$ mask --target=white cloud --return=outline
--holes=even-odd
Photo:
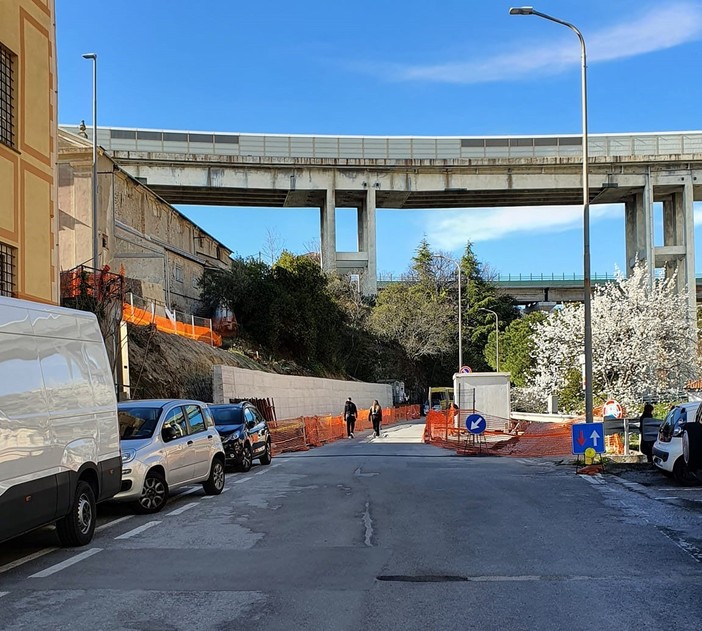
[[[571,39],[575,36],[561,36],[556,44],[552,38],[540,45],[529,44],[520,50],[482,60],[453,61],[439,64],[424,65],[376,64],[375,69],[390,79],[404,81],[430,81],[452,83],[479,83],[522,78],[536,74],[555,74],[580,63],[580,50]],[[598,31],[584,33],[588,54],[588,62],[608,61],[627,58],[673,47],[699,39],[702,35],[702,6],[689,2],[668,2],[657,5],[636,19],[628,19],[620,24]],[[526,16],[509,18],[515,20],[532,20],[540,18]]]
[[[526,233],[540,233],[559,232],[582,227],[582,206],[542,206],[534,207],[471,209],[432,211],[426,218],[425,229],[429,242],[441,249],[452,250],[464,246],[467,241],[476,242],[494,240]],[[590,212],[591,223],[599,220],[622,216],[622,205],[618,204],[591,205]]]

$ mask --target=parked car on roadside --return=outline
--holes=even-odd
[[[270,464],[272,457],[270,432],[266,420],[252,403],[244,402],[242,403],[213,405],[209,406],[214,418],[217,430],[221,437],[225,452],[227,464],[233,466],[242,471],[247,471],[251,468],[253,460],[258,458],[261,464],[265,465]]]
[[[674,406],[667,414],[659,429],[658,436],[653,446],[652,452],[654,465],[666,474],[671,476],[679,483],[685,482],[689,477],[689,472],[683,455],[683,438],[686,424],[694,419],[700,410],[701,402],[697,401]]]
[[[160,511],[165,504],[170,491],[182,486],[201,483],[207,495],[215,495],[222,492],[225,482],[225,455],[219,435],[215,428],[214,420],[206,404],[191,400],[131,400],[118,404],[118,412],[122,454],[122,488],[114,499],[118,501],[133,501],[138,512],[153,513]]]

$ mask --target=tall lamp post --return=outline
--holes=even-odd
[[[486,308],[479,308],[479,310],[491,313],[495,318],[496,343],[496,372],[499,372],[499,318],[497,313],[493,310]]]
[[[588,168],[588,139],[587,116],[587,70],[585,41],[579,29],[574,25],[536,10],[532,7],[518,7],[509,9],[510,15],[534,15],[567,27],[577,35],[581,48],[582,137],[583,226],[584,284],[584,337],[586,422],[593,422],[593,387],[592,347],[591,302],[590,242],[589,225],[589,191]]]
[[[82,55],[83,58],[92,60],[93,71],[92,86],[92,184],[92,209],[93,239],[92,256],[94,269],[99,267],[99,256],[98,243],[99,235],[98,226],[97,181],[97,85],[97,53],[87,53]]]
[[[448,261],[456,265],[458,278],[458,368],[457,372],[460,372],[462,365],[462,315],[461,292],[461,271],[460,262],[458,262],[453,259],[447,257],[440,254],[436,254],[435,257]]]

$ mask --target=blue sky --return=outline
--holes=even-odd
[[[91,122],[91,65],[80,54],[95,51],[99,59],[99,125],[236,132],[389,135],[516,135],[581,133],[578,39],[567,28],[533,17],[507,15],[514,1],[443,0],[432,2],[384,0],[341,2],[326,0],[237,2],[218,0],[198,3],[187,0],[120,0],[119,4],[78,0],[57,0],[59,87],[59,119],[61,123]],[[702,2],[698,0],[534,0],[534,8],[578,25],[588,43],[589,125],[591,133],[699,130],[702,91],[697,60],[702,59]],[[479,259],[497,273],[582,273],[582,224],[580,208],[539,207],[533,210],[485,209],[414,211],[378,210],[378,272],[402,274],[423,235],[434,248],[459,255],[469,239]],[[319,217],[316,209],[241,209],[184,206],[179,209],[239,254],[258,256],[271,232],[290,250],[301,253],[319,236]],[[592,207],[592,273],[609,273],[624,266],[624,207]],[[341,209],[337,212],[338,250],[355,250],[355,212]],[[697,271],[702,270],[702,208],[697,205],[696,240]]]

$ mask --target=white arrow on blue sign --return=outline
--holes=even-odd
[[[572,454],[584,454],[587,448],[593,448],[596,453],[605,453],[604,434],[604,424],[600,422],[595,422],[591,423],[581,423],[572,425]]]
[[[466,419],[466,427],[469,432],[473,434],[481,434],[485,431],[486,427],[486,421],[484,417],[479,414],[474,414],[469,415]]]

